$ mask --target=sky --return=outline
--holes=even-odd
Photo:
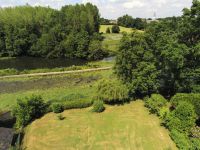
[[[192,3],[192,0],[0,0],[0,7],[6,7],[24,5],[28,3],[29,5],[36,6],[40,5],[41,6],[49,6],[56,9],[60,9],[62,6],[70,4],[81,3],[85,3],[89,2],[98,6],[101,16],[105,18],[111,19],[115,19],[125,14],[126,14],[130,15],[134,17],[148,18],[152,18],[155,12],[157,18],[163,17],[176,16],[180,16],[182,13],[182,9],[186,7],[190,7]]]

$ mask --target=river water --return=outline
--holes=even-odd
[[[11,68],[16,69],[20,71],[24,70],[39,69],[50,68],[48,69],[54,68],[69,67],[74,65],[79,66],[84,65],[88,62],[86,60],[76,59],[68,59],[62,58],[50,59],[44,58],[26,57],[16,57],[18,58],[0,59],[0,69],[6,69]]]

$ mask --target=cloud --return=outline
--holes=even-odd
[[[123,5],[123,7],[131,9],[129,8],[140,8],[144,6],[146,4],[140,1],[136,1],[132,0],[132,1],[125,2]]]

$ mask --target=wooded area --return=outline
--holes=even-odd
[[[98,34],[100,25],[99,22],[100,18],[99,11],[97,7],[89,3],[85,5],[82,4],[73,6],[71,5],[62,7],[60,11],[45,7],[39,7],[23,6],[11,8],[4,8],[0,9],[0,56],[32,56],[53,58],[58,57],[72,58],[95,59],[101,59],[106,53],[102,50],[101,43],[102,37]]]

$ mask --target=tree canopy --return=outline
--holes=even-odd
[[[61,10],[55,10],[48,7],[39,7],[23,6],[11,8],[4,8],[0,9],[0,56],[33,56],[48,57],[52,58],[57,57],[76,58],[80,58],[87,59],[90,54],[89,48],[91,43],[94,37],[93,35],[99,32],[100,18],[99,11],[97,7],[89,3],[84,5],[82,4],[70,5],[62,7]]]
[[[146,21],[145,19],[137,18],[133,18],[133,17],[126,14],[126,15],[123,16],[118,18],[118,25],[121,26],[127,27],[130,28],[135,28],[140,30],[144,29],[146,25]]]
[[[178,92],[184,92],[188,93],[193,92],[200,92],[200,65],[199,61],[200,47],[200,39],[199,35],[200,27],[197,25],[200,21],[200,17],[199,13],[200,1],[194,0],[191,9],[184,9],[183,17],[174,17],[163,19],[157,22],[153,22],[148,25],[144,33],[139,32],[135,32],[130,35],[125,35],[121,41],[121,45],[120,47],[118,56],[117,56],[115,69],[117,74],[124,82],[128,84],[130,92],[133,96],[142,96],[149,95],[155,92],[158,92],[168,97],[172,96]]]

